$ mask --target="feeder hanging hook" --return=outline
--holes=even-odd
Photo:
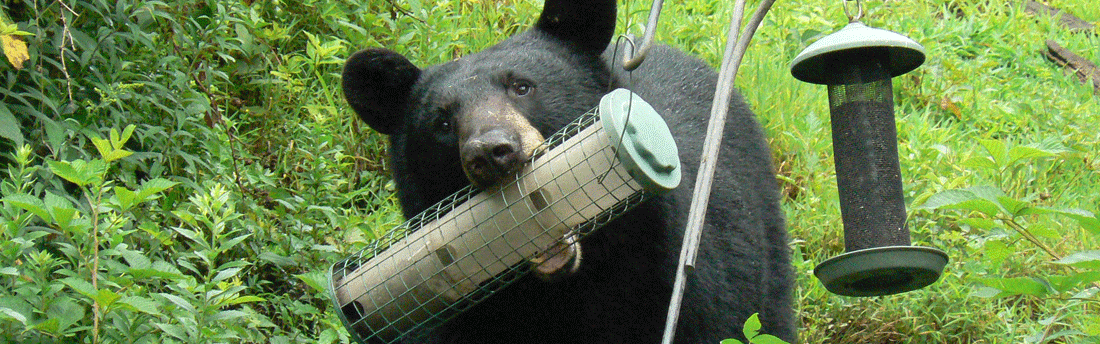
[[[858,22],[863,18],[864,12],[862,4],[862,0],[844,0],[843,4],[842,6],[845,14],[848,18],[850,22]],[[855,13],[854,17],[849,9],[849,3],[853,2],[855,3]]]
[[[629,72],[634,70],[641,65],[653,44],[655,34],[661,10],[663,6],[663,0],[654,0],[651,6],[648,19],[643,36],[643,40],[641,46],[637,47],[636,51],[632,49],[625,50],[623,65],[623,69]]]

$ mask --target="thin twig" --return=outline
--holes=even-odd
[[[1064,256],[1058,255],[1055,251],[1044,244],[1024,227],[1010,218],[1002,218],[1002,221],[1008,225],[1009,227],[1018,232],[1028,241],[1035,245],[1047,253],[1055,260],[1062,260]],[[1080,271],[1075,267],[1071,265],[1065,265],[1068,269],[1074,273],[1080,273]],[[1091,285],[1100,289],[1100,282],[1092,282]]]
[[[73,102],[72,85],[72,81],[67,69],[66,57],[65,53],[72,44],[73,46],[74,40],[71,34],[69,22],[65,14],[61,12],[60,16],[63,25],[62,30],[62,37],[61,44],[59,47],[59,57],[62,67],[62,72],[65,78],[68,99],[71,104]],[[74,16],[79,17],[79,15],[69,6],[62,1],[58,0],[57,3],[65,10]]]
[[[99,213],[98,209],[102,194],[102,186],[96,185],[98,191],[93,202],[89,189],[85,191],[88,195],[92,218],[93,253],[93,261],[91,269],[91,283],[94,290],[98,291],[99,248],[99,223],[98,218]],[[101,316],[101,311],[98,299],[93,298],[93,339],[93,343],[99,343],[99,323]]]
[[[420,18],[415,16],[412,12],[399,6],[392,0],[386,0],[387,3],[391,5],[391,9],[402,14],[412,18],[418,21],[422,24],[428,24],[424,20]]]
[[[190,74],[192,79],[202,93],[206,95],[210,101],[211,107],[205,119],[208,126],[213,129],[218,124],[222,124],[229,141],[234,181],[240,193],[245,195],[246,191],[240,177],[241,173],[237,162],[238,156],[236,149],[237,139],[223,119],[220,109],[217,105],[215,99],[215,95],[206,87],[204,78],[200,78],[198,73],[194,72],[200,64],[201,60],[200,56],[195,56],[194,61],[190,67],[191,71]],[[183,56],[180,48],[175,39],[172,39],[172,45],[173,49],[177,55]]]

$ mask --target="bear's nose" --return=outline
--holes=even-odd
[[[484,187],[495,183],[507,174],[514,171],[523,161],[522,152],[519,141],[515,135],[510,135],[502,130],[491,130],[469,140],[463,144],[460,153],[468,177],[474,184]]]

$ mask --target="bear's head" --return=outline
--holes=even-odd
[[[347,60],[343,74],[343,89],[347,100],[359,117],[376,131],[390,136],[390,151],[398,193],[405,215],[412,216],[470,183],[482,187],[494,184],[525,163],[544,138],[595,106],[609,87],[611,76],[600,56],[613,36],[615,23],[615,1],[548,0],[535,27],[473,55],[439,65],[421,69],[399,53],[380,48],[371,48],[358,52]]]

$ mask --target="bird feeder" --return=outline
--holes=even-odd
[[[620,88],[604,96],[596,109],[582,116],[545,141],[545,150],[521,169],[513,179],[483,190],[468,187],[414,217],[359,253],[333,265],[330,272],[331,295],[342,321],[359,343],[390,343],[425,333],[513,282],[530,269],[528,263],[564,239],[579,239],[653,196],[675,189],[681,178],[681,168],[674,139],[660,115],[638,96]]]
[[[877,296],[894,294],[920,289],[936,281],[948,261],[947,254],[935,248],[911,246],[902,189],[893,103],[891,78],[904,74],[920,66],[925,58],[923,47],[911,39],[895,32],[869,27],[859,22],[862,12],[862,8],[856,16],[849,15],[850,22],[846,27],[811,44],[793,60],[791,74],[800,81],[827,85],[830,109],[834,156],[843,222],[846,253],[826,260],[815,268],[814,273],[831,293],[849,296]]]

